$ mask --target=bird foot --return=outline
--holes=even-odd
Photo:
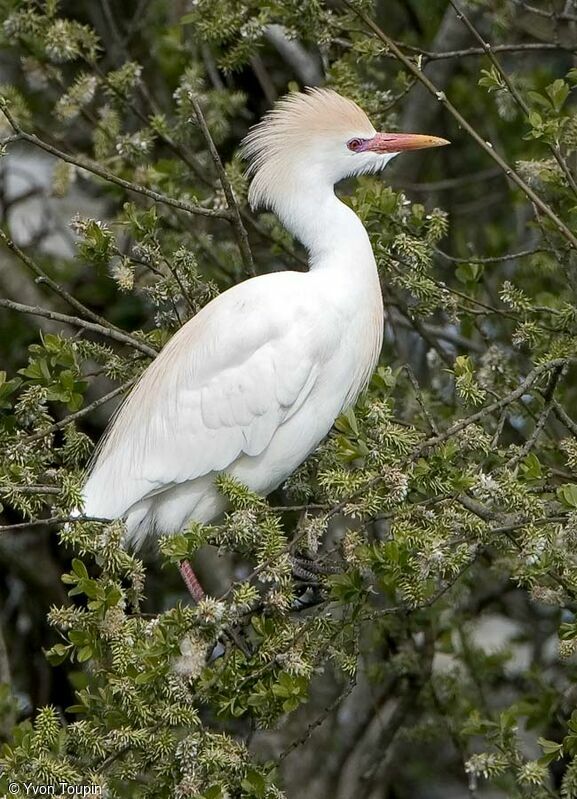
[[[195,604],[197,604],[206,596],[204,591],[198,580],[189,560],[184,560],[179,563],[179,570],[186,586]]]
[[[297,557],[293,556],[291,560],[293,575],[297,578],[313,582],[317,582],[319,577],[337,573],[341,571],[341,567],[333,563],[324,563],[320,561],[302,557]]]

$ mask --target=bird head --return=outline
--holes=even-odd
[[[330,186],[347,177],[381,171],[398,153],[449,144],[444,138],[418,134],[377,132],[363,110],[354,102],[329,89],[312,88],[305,91],[292,93],[279,100],[260,122],[250,130],[242,145],[242,152],[249,162],[248,176],[253,178],[248,197],[252,207],[264,206],[276,211],[289,200],[291,194],[301,194]]]

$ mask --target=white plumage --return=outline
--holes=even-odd
[[[173,337],[138,382],[112,423],[94,461],[84,489],[84,512],[91,516],[126,519],[129,539],[138,546],[148,533],[166,534],[180,530],[190,519],[208,522],[222,512],[225,503],[212,482],[218,472],[227,472],[257,492],[266,495],[288,477],[326,435],[340,412],[355,401],[375,367],[382,343],[383,309],[376,265],[366,231],[355,214],[334,195],[333,185],[343,177],[382,168],[399,150],[441,144],[443,140],[400,134],[377,134],[363,111],[351,101],[329,90],[313,90],[286,98],[248,134],[243,150],[252,163],[251,203],[270,207],[309,250],[310,272],[277,272],[253,278],[230,289],[208,304]]]

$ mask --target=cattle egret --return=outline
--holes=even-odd
[[[225,472],[259,494],[267,495],[287,478],[319,444],[342,411],[353,404],[373,372],[379,356],[383,334],[383,305],[375,260],[366,231],[356,214],[335,196],[334,185],[346,177],[380,171],[399,152],[448,144],[443,138],[405,133],[378,133],[360,106],[331,90],[313,89],[286,96],[249,132],[242,146],[252,180],[249,192],[250,206],[269,208],[309,252],[309,272],[278,271],[249,279],[218,296],[180,329],[144,373],[113,420],[94,459],[84,490],[84,513],[89,516],[125,519],[128,542],[138,547],[147,536],[179,532],[191,519],[206,523],[223,513],[226,503],[214,484],[215,476]],[[193,596],[200,593],[188,563],[180,568]]]

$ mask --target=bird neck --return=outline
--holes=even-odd
[[[282,223],[308,249],[310,270],[328,269],[335,271],[340,269],[349,270],[352,279],[358,279],[360,270],[366,270],[372,274],[376,274],[376,264],[368,235],[362,223],[354,211],[337,198],[332,186],[313,185],[309,183],[306,187],[301,187],[298,193],[292,193],[277,204],[275,209]]]

